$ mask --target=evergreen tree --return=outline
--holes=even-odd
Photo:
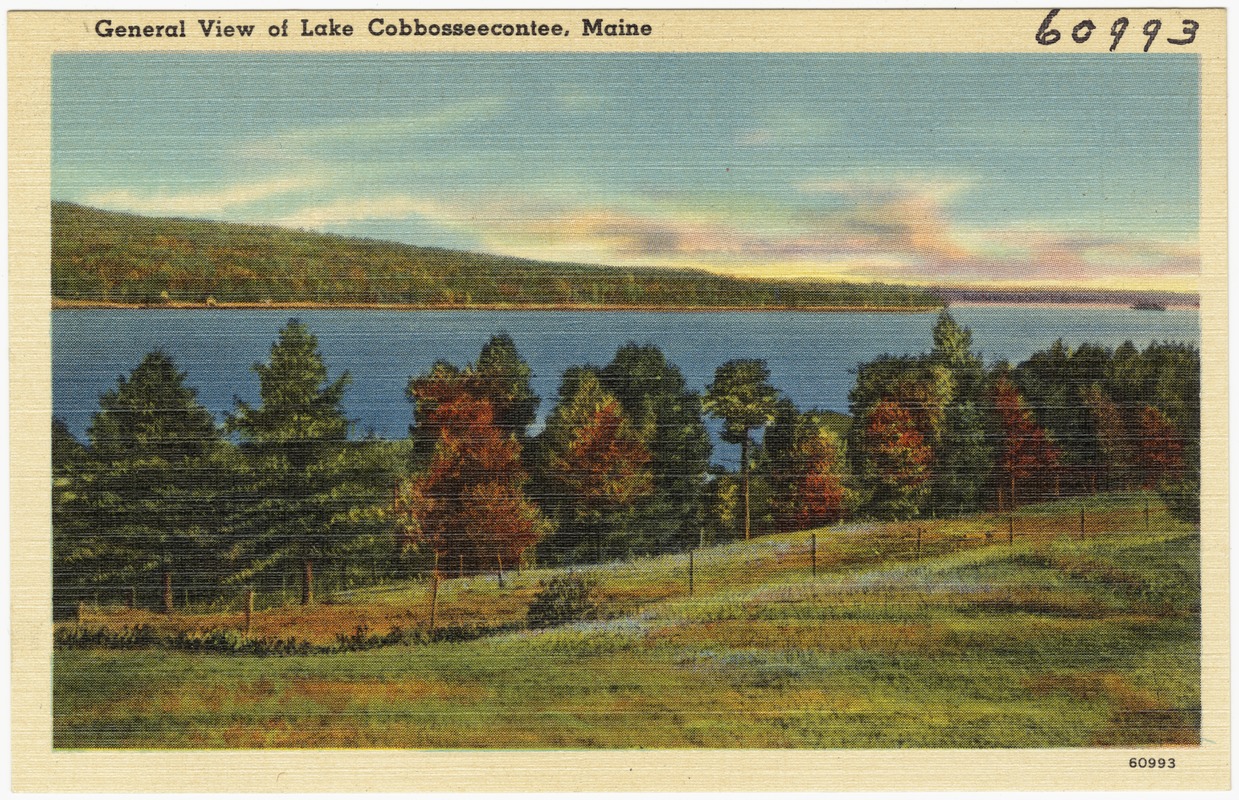
[[[481,351],[472,372],[478,387],[473,391],[477,397],[489,400],[493,408],[495,425],[503,431],[514,435],[523,443],[528,428],[535,420],[540,399],[533,391],[531,385],[532,370],[520,355],[511,336],[504,332],[491,337]]]
[[[945,367],[950,371],[954,381],[953,403],[974,402],[980,398],[983,388],[984,372],[983,360],[980,354],[972,352],[972,335],[970,329],[959,325],[945,308],[940,314],[933,329],[933,348],[929,355],[930,361]]]
[[[992,449],[986,443],[985,417],[978,408],[983,402],[985,371],[982,357],[972,351],[972,335],[969,329],[958,324],[947,310],[942,310],[933,330],[933,347],[928,358],[931,363],[946,368],[951,376],[950,394],[945,403],[941,438],[936,444],[932,504],[936,511],[966,513],[980,509],[982,497],[979,486],[983,485],[992,469]]]
[[[89,501],[91,481],[93,477],[88,450],[72,434],[61,418],[53,417],[51,430],[52,502],[53,614],[58,618],[65,616],[73,609],[83,590],[91,586],[107,553],[98,547],[107,541],[98,536],[98,526],[94,524],[94,509]]]
[[[331,557],[349,536],[348,501],[339,491],[348,467],[347,436],[350,425],[342,410],[343,394],[350,381],[347,371],[330,383],[315,335],[294,318],[280,332],[267,362],[252,365],[260,381],[260,405],[253,407],[238,398],[236,411],[229,419],[229,429],[239,435],[252,470],[252,496],[247,512],[251,530],[245,544],[249,563],[237,578],[243,579],[294,563],[302,566],[302,605],[313,602],[314,561]]]
[[[751,511],[750,463],[749,454],[752,432],[763,428],[775,419],[777,392],[768,382],[770,373],[766,363],[760,360],[732,360],[716,369],[714,381],[707,387],[703,402],[706,411],[724,422],[721,438],[727,442],[741,445],[740,469],[742,482],[743,512],[743,532],[746,540],[750,538],[752,516]]]
[[[956,512],[961,514],[973,512],[982,508],[984,500],[982,489],[988,481],[994,465],[994,450],[991,444],[991,435],[987,429],[988,421],[978,404],[971,401],[964,401],[951,405],[945,412],[945,432],[939,446],[934,473],[934,508],[944,513]]]
[[[157,350],[146,355],[128,377],[119,377],[117,388],[102,395],[88,431],[93,477],[78,485],[89,494],[94,532],[63,555],[70,562],[93,561],[91,569],[99,583],[147,584],[158,574],[164,612],[173,612],[173,576],[200,569],[210,562],[218,543],[217,498],[222,487],[219,455],[221,440],[214,417],[196,401],[196,391],[185,385],[185,376],[166,353]]]

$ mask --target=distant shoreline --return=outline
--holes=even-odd
[[[1187,303],[1169,304],[1158,310],[1140,309],[1133,309],[1131,302],[1117,301],[1080,301],[1074,302],[1048,299],[1050,300],[1026,300],[1022,301],[1008,300],[1000,300],[952,301],[948,307],[955,308],[982,307],[1009,307],[1014,306],[1047,307],[1082,309],[1090,308],[1101,309],[1124,309],[1148,311],[1155,314],[1160,310],[1173,310],[1199,311],[1199,305]]]
[[[550,311],[705,313],[726,312],[875,313],[923,313],[939,311],[946,305],[894,306],[840,305],[836,306],[710,306],[551,304],[462,304],[442,305],[379,303],[350,303],[297,301],[264,303],[258,302],[232,302],[200,303],[166,302],[154,304],[124,303],[111,301],[73,300],[53,298],[52,309],[177,310],[344,310],[369,311]]]

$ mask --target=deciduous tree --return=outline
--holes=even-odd
[[[649,495],[653,489],[649,451],[641,434],[632,424],[615,397],[603,389],[596,374],[588,370],[568,370],[561,391],[561,402],[549,418],[543,440],[546,475],[554,494],[558,496],[561,519],[593,536],[596,560],[603,557],[606,532],[611,515],[629,510],[634,502]],[[571,542],[562,542],[571,550],[576,549]]]
[[[1051,481],[1060,461],[1060,451],[1036,422],[1013,383],[1006,376],[1000,376],[994,384],[994,407],[1001,424],[998,464],[1009,488],[1009,503],[1012,508],[1017,504],[1017,487],[1034,478],[1043,485]]]
[[[396,520],[405,542],[414,546],[427,545],[438,557],[438,561],[470,573],[498,570],[518,563],[521,555],[547,531],[546,521],[523,491],[528,477],[521,463],[520,444],[515,436],[496,426],[491,401],[462,394],[438,403],[424,421],[439,432],[432,459],[426,471],[398,487],[395,503]]]
[[[1156,489],[1164,483],[1176,484],[1183,480],[1185,463],[1183,436],[1171,423],[1168,417],[1158,409],[1145,405],[1141,413],[1138,442],[1139,453],[1138,462],[1141,475],[1141,484],[1144,489]]]
[[[688,388],[680,370],[668,362],[658,346],[629,344],[618,349],[613,360],[599,372],[599,379],[604,389],[613,394],[645,442],[651,456],[650,467],[653,483],[652,494],[640,502],[632,521],[629,538],[641,537],[646,543],[642,549],[648,552],[682,548],[699,541],[703,521],[703,499],[711,449],[710,439],[701,416],[701,397]]]
[[[913,415],[901,404],[892,400],[880,400],[862,421],[866,460],[862,470],[871,493],[868,504],[874,514],[893,519],[909,519],[919,514],[929,490],[932,452],[916,425]]]

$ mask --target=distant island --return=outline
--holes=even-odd
[[[53,307],[162,307],[448,309],[916,311],[941,309],[944,299],[929,289],[888,284],[754,279],[721,275],[703,270],[621,267],[541,261],[264,226],[173,218],[155,218],[102,210],[65,202],[51,203],[51,272]]]

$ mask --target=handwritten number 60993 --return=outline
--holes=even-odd
[[[1053,45],[1062,39],[1062,32],[1050,26],[1061,9],[1051,9],[1034,36],[1038,44],[1045,46]],[[1183,46],[1192,44],[1201,25],[1195,20],[1184,18],[1181,22],[1183,36],[1179,37],[1167,37],[1165,41],[1174,45]],[[1072,40],[1078,44],[1083,44],[1089,40],[1097,27],[1090,18],[1081,21],[1072,28],[1070,34]],[[1111,26],[1109,33],[1112,40],[1108,51],[1113,52],[1117,49],[1131,22],[1125,17],[1117,17]],[[1161,31],[1163,22],[1159,19],[1148,19],[1141,28],[1146,40],[1143,46],[1143,52],[1148,52]]]

